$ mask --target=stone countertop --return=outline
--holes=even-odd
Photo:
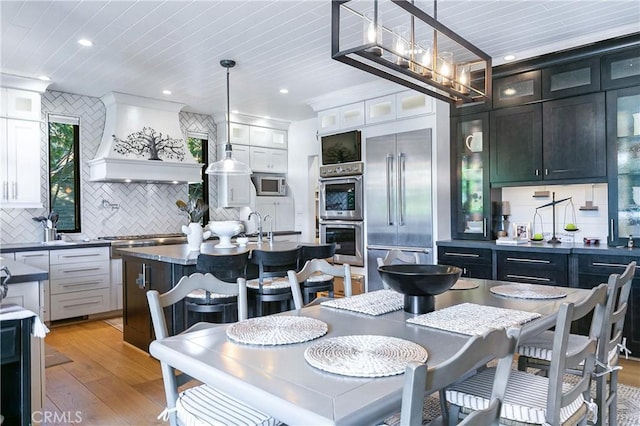
[[[8,284],[12,284],[26,282],[47,280],[49,275],[47,271],[4,257],[0,257],[0,266],[7,266],[11,274],[11,278]],[[3,281],[6,274],[3,271],[0,276]]]
[[[0,245],[0,253],[7,253],[44,250],[56,250],[74,248],[99,247],[110,247],[111,243],[105,240],[75,241],[66,241],[58,240],[50,243],[39,242],[4,244]]]
[[[445,240],[436,242],[436,246],[483,248],[499,251],[521,251],[565,254],[593,254],[606,255],[629,256],[636,256],[640,257],[640,247],[631,249],[623,246],[613,247],[605,244],[593,245],[586,245],[578,243],[571,243],[551,244],[544,242],[531,242],[523,244],[513,245],[496,244],[495,241],[458,240]]]
[[[247,246],[221,249],[215,247],[216,242],[206,242],[201,245],[201,251],[190,251],[187,244],[167,245],[116,249],[120,255],[183,265],[195,265],[199,254],[223,255],[234,254],[238,254],[257,249],[272,251],[290,250],[302,245],[313,245],[317,243],[281,242],[263,242],[261,245],[256,242],[250,242]]]

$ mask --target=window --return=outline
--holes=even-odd
[[[50,211],[58,212],[59,218],[56,229],[60,232],[81,232],[80,215],[80,186],[79,157],[79,119],[75,117],[49,115],[49,205]]]
[[[209,203],[209,193],[208,176],[204,172],[208,164],[208,135],[194,132],[188,132],[187,145],[195,160],[199,163],[203,163],[204,165],[201,172],[202,180],[200,183],[193,184],[189,184],[188,187],[189,198],[197,199],[198,198],[202,198],[207,206]],[[203,223],[206,224],[209,222],[209,213],[208,209],[203,218]]]

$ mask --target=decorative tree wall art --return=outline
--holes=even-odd
[[[141,130],[130,134],[124,139],[120,139],[113,135],[114,144],[113,147],[114,151],[127,156],[134,155],[138,157],[142,157],[148,154],[150,160],[162,161],[162,157],[166,159],[177,159],[182,162],[185,157],[185,151],[182,139],[175,139],[161,133],[150,127],[145,127]]]

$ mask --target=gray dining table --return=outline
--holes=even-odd
[[[319,340],[331,337],[354,335],[371,335],[390,336],[415,342],[424,347],[428,353],[427,365],[436,366],[452,357],[466,342],[470,336],[405,322],[416,315],[399,310],[375,316],[315,304],[302,309],[278,314],[310,317],[323,321],[329,326],[327,334],[317,339],[302,343],[273,346],[249,345],[235,342],[226,336],[227,325],[187,333],[152,342],[149,351],[154,357],[195,378],[257,408],[289,425],[358,425],[377,424],[387,416],[400,408],[404,375],[370,378],[352,377],[325,372],[308,364],[304,356],[305,350]],[[478,284],[477,289],[451,290],[436,297],[436,310],[463,303],[469,303],[539,313],[540,317],[522,326],[521,333],[525,333],[528,326],[538,321],[553,322],[562,302],[576,302],[583,299],[589,291],[583,289],[559,287],[567,293],[565,297],[554,299],[517,299],[494,294],[489,290],[492,286],[511,283],[487,280],[468,280]]]

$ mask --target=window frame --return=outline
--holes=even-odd
[[[54,199],[52,195],[53,189],[52,185],[51,164],[51,128],[52,124],[60,124],[73,126],[73,169],[74,175],[73,179],[74,191],[74,195],[73,199],[74,205],[74,227],[71,229],[58,229],[59,232],[66,233],[78,233],[82,232],[81,202],[82,202],[81,191],[80,160],[80,117],[57,114],[48,114],[47,121],[47,138],[48,150],[47,173],[48,201],[48,205],[49,211],[53,211]]]
[[[187,139],[196,139],[200,140],[201,144],[202,159],[193,157],[197,163],[203,162],[201,173],[202,182],[201,180],[203,200],[208,207],[209,205],[209,179],[205,171],[208,165],[208,156],[209,142],[208,133],[193,131],[187,131],[186,134]],[[203,224],[208,224],[210,217],[210,209],[207,209],[203,217]],[[190,197],[191,194],[191,185],[198,185],[196,184],[188,184],[187,188],[187,192]],[[189,144],[187,140],[187,146],[189,149]]]

